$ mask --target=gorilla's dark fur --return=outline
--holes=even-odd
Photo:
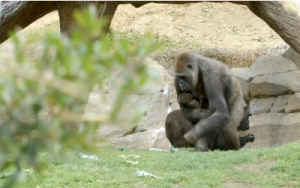
[[[172,145],[175,147],[195,147],[195,145],[191,144],[190,144],[184,139],[183,135],[193,128],[193,127],[192,123],[184,119],[183,114],[182,116],[181,110],[175,110],[168,114],[165,124],[166,128],[166,133],[167,137]],[[208,141],[207,145],[209,150],[226,150],[226,147],[224,147],[224,139],[221,133],[215,132],[213,132],[208,134]],[[247,135],[239,138],[241,148],[249,142],[253,142],[255,140],[255,136],[251,133]]]
[[[239,82],[226,65],[214,59],[204,57],[199,54],[190,52],[183,52],[176,57],[175,64],[175,86],[181,111],[184,118],[194,126],[185,133],[184,134],[184,139],[190,144],[195,145],[197,151],[207,151],[215,146],[219,149],[227,150],[232,149],[240,149],[242,146],[241,140],[238,135],[238,130],[248,129],[243,124],[249,123],[248,118],[244,118],[246,105]],[[191,99],[192,105],[188,104],[183,100],[188,94]],[[194,106],[197,100],[201,103],[200,107]],[[210,140],[216,139],[211,146]],[[204,101],[203,105],[200,99]],[[246,123],[242,123],[245,119]]]

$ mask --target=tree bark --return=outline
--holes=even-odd
[[[56,2],[46,1],[41,2],[35,1],[36,2],[30,1],[9,1],[7,2],[2,2],[1,1],[2,5],[0,8],[0,44],[4,41],[9,38],[8,33],[16,27],[18,26],[22,28],[26,27],[38,19],[56,9]]]
[[[247,2],[248,8],[257,16],[263,20],[288,44],[296,51],[300,54],[300,5],[298,2],[286,1],[278,2],[280,1],[262,1],[260,2]]]
[[[200,3],[203,1],[119,1],[119,4],[130,4],[137,8],[138,8],[146,4],[151,3],[168,4],[183,4],[196,3]],[[219,3],[228,2],[241,5],[246,5],[247,2],[245,1],[208,1],[206,2]]]
[[[70,36],[70,31],[76,27],[74,23],[73,14],[74,10],[86,8],[89,4],[94,4],[97,10],[97,16],[101,19],[105,18],[107,22],[106,23],[105,27],[103,28],[103,32],[107,33],[109,29],[113,16],[116,10],[119,3],[113,2],[97,2],[77,1],[66,1],[64,2],[57,2],[57,4],[60,22],[60,28],[61,32],[69,36]]]
[[[90,3],[94,3],[96,5],[98,17],[101,18],[106,18],[107,23],[104,29],[103,27],[103,32],[107,32],[109,28],[114,14],[116,10],[119,3],[115,2],[88,2],[84,1],[82,2],[78,1],[74,2],[69,1],[65,2],[61,1],[55,2],[47,1],[49,2],[39,1],[34,2],[30,1],[9,1],[7,2],[1,2],[0,13],[0,44],[9,38],[8,33],[16,27],[26,28],[29,25],[38,19],[51,12],[51,11],[58,10],[60,22],[60,26],[61,32],[70,35],[70,31],[74,26],[73,11],[77,9],[82,9],[87,7]]]

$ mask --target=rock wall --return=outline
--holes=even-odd
[[[250,128],[249,132],[253,133],[256,137],[255,142],[246,144],[245,148],[250,148],[271,147],[280,146],[290,142],[300,141],[300,71],[300,55],[295,52],[292,48],[290,48],[280,56],[261,57],[249,68],[233,68],[231,70],[239,79],[245,94],[249,96],[251,100],[250,104],[252,116],[250,118]]]
[[[169,149],[170,144],[165,135],[165,120],[168,113],[168,109],[171,110],[179,109],[179,107],[175,93],[173,89],[173,79],[161,65],[150,59],[147,59],[147,63],[152,71],[158,75],[158,79],[153,82],[148,84],[145,88],[148,94],[142,95],[132,95],[123,100],[129,103],[121,112],[122,121],[118,124],[101,125],[101,126],[97,133],[101,137],[107,138],[110,144],[114,146],[124,146],[142,149],[154,148]],[[85,114],[104,114],[109,112],[112,105],[116,88],[111,88],[108,83],[107,88],[103,91],[96,90],[91,93],[86,108]],[[130,123],[134,113],[133,109],[138,106],[140,110],[144,114],[142,120],[136,124]],[[113,74],[116,79],[120,73],[116,71]]]

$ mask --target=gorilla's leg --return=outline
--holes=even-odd
[[[206,152],[207,152],[209,151],[208,147],[209,149],[208,144],[208,140],[206,136],[203,137],[199,139],[198,140],[196,144],[196,146],[195,151]]]
[[[193,127],[191,123],[185,120],[181,112],[181,110],[175,110],[168,114],[165,124],[166,131],[166,135],[171,144],[175,147],[193,147],[196,145],[190,144],[184,139],[183,135]]]

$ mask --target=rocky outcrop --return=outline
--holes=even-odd
[[[290,142],[300,141],[300,72],[300,55],[290,48],[281,56],[263,57],[258,59],[249,69],[232,69],[232,73],[238,77],[243,79],[240,85],[245,85],[245,81],[249,83],[249,88],[246,88],[244,92],[249,93],[250,103],[250,110],[253,115],[250,118],[250,129],[245,132],[240,132],[241,136],[247,133],[253,133],[256,137],[255,142],[246,144],[245,148],[250,148],[271,147],[280,146]]]
[[[295,93],[291,98],[290,96],[287,106],[285,108],[285,112],[289,113],[294,112],[299,112],[300,110],[300,93]]]
[[[280,146],[291,142],[300,141],[300,131],[298,131],[300,128],[300,113],[263,113],[261,114],[256,114],[250,117],[251,126],[249,132],[253,133],[256,137],[254,142],[248,143],[244,148],[252,148],[271,147]]]
[[[263,75],[267,75],[272,74],[288,72],[296,69],[297,67],[295,63],[291,60],[283,57],[281,56],[273,57],[275,56],[270,56],[268,57],[262,57],[257,60],[251,67],[251,74],[252,78],[255,77]]]
[[[270,112],[279,112],[281,113],[285,111],[285,108],[288,103],[289,100],[292,95],[283,95],[276,97],[276,98],[270,110]]]
[[[112,145],[117,146],[125,146],[135,148],[146,149],[150,147],[169,148],[170,144],[166,137],[164,128],[165,124],[165,120],[169,106],[174,110],[179,108],[175,92],[173,92],[173,79],[162,66],[148,58],[147,62],[150,71],[157,75],[157,79],[145,86],[142,93],[138,95],[137,94],[126,97],[126,103],[119,115],[121,121],[116,124],[102,125],[98,131],[98,135],[101,137],[107,138]],[[108,81],[104,91],[93,91],[90,95],[86,109],[86,114],[106,114],[110,111],[115,99],[114,94],[118,88],[112,88]],[[143,116],[139,122],[133,124],[132,120],[137,111],[142,112]],[[113,74],[113,78],[117,78],[121,73],[116,70]]]
[[[251,100],[250,105],[250,113],[253,114],[257,114],[266,113],[270,112],[270,110],[275,100],[275,97],[270,97],[272,98],[256,99]]]
[[[243,93],[245,96],[249,96],[249,90],[250,92],[249,85],[250,80],[252,77],[252,73],[249,68],[232,68],[231,71],[236,77],[238,79],[240,84],[243,91]]]
[[[300,69],[300,54],[297,53],[294,49],[290,47],[284,54],[283,52],[283,57],[284,57],[291,60],[297,65],[298,69]]]
[[[249,82],[252,77],[253,79],[252,72],[249,68],[232,68],[231,71],[236,77],[240,78],[246,82]]]
[[[293,71],[285,73],[277,73],[255,77],[251,82],[250,85],[250,94],[252,97],[259,98],[264,97],[277,96],[285,94],[290,93],[300,92],[300,70],[293,70]]]

